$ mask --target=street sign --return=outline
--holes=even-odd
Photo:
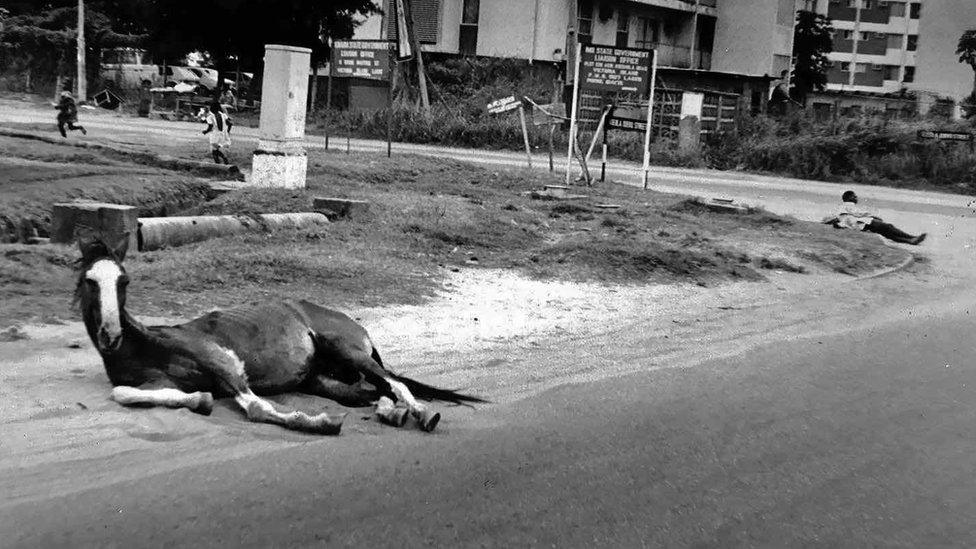
[[[583,89],[613,92],[625,92],[646,95],[651,69],[653,50],[587,45],[582,45],[580,62],[580,85]]]
[[[626,131],[643,132],[647,131],[647,125],[646,120],[620,117],[608,117],[607,124],[608,129],[614,129]]]
[[[491,114],[499,114],[517,109],[522,105],[522,101],[517,99],[514,95],[510,96],[493,101],[487,105],[487,111]]]
[[[942,131],[928,130],[919,130],[917,133],[918,137],[924,139],[934,139],[944,141],[973,141],[974,137],[973,133],[965,132]]]
[[[374,80],[389,81],[391,73],[391,51],[394,46],[393,42],[378,40],[338,40],[333,43],[333,68],[332,75],[336,77],[353,77]]]

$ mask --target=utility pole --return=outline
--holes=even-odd
[[[77,47],[77,102],[85,102],[87,99],[86,57],[85,34],[85,29],[84,0],[78,0]]]

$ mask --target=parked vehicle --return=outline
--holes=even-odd
[[[113,48],[102,50],[100,67],[103,78],[114,81],[120,89],[135,89],[148,85],[154,87],[170,87],[180,84],[187,84],[195,87],[200,84],[200,77],[187,67],[168,65],[158,65],[151,62],[148,52],[135,48]]]

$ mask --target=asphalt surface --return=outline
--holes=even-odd
[[[819,339],[775,343],[736,358],[552,390],[536,398],[482,411],[455,413],[438,435],[391,429],[380,437],[313,439],[299,447],[198,466],[78,493],[69,499],[42,500],[9,509],[0,519],[4,547],[42,547],[116,544],[121,547],[217,546],[442,547],[600,546],[611,547],[670,546],[973,547],[976,543],[976,401],[972,395],[975,320],[967,304],[941,317],[915,318],[909,310],[904,319],[882,328]]]
[[[845,335],[776,342],[744,354],[687,368],[649,371],[632,376],[557,388],[531,399],[472,410],[452,410],[432,436],[413,429],[383,431],[381,436],[310,437],[303,444],[189,466],[80,492],[68,498],[39,498],[4,508],[0,518],[0,547],[167,546],[595,547],[971,547],[976,546],[975,402],[968,387],[976,371],[973,364],[976,293],[965,290],[949,307],[906,311],[871,330],[848,325]],[[820,206],[828,213],[843,187],[748,175],[655,168],[656,189],[731,196],[811,218]],[[863,196],[877,196],[886,216],[907,213],[944,230],[948,219],[971,232],[971,210],[965,197],[852,186]],[[154,134],[189,140],[198,127],[157,121],[91,120],[89,127],[115,127],[121,137]],[[519,162],[518,154],[396,145],[393,150],[509,165]],[[650,360],[654,347],[630,336],[626,342],[632,360]],[[600,347],[578,352],[580,369],[600,368]],[[0,121],[24,121],[35,115],[15,113],[0,106]],[[960,238],[937,242],[947,254],[962,254]],[[621,342],[613,333],[586,340],[609,348]],[[616,169],[629,184],[640,180],[631,164]],[[360,150],[382,150],[384,143],[355,140]]]

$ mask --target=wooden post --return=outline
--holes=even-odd
[[[570,185],[571,177],[571,165],[575,142],[576,122],[576,113],[578,105],[579,81],[579,69],[581,53],[581,44],[577,43],[576,48],[575,68],[574,77],[574,86],[570,117],[569,141],[568,145],[565,181],[566,186]]]
[[[608,155],[608,125],[605,125],[603,129],[602,142],[602,156],[601,171],[600,182],[604,182],[605,178]],[[613,110],[611,105],[607,116],[609,117]]]
[[[86,50],[85,29],[85,17],[84,0],[78,0],[77,45],[77,102],[82,103],[87,100]]]
[[[316,61],[312,67],[312,79],[308,109],[310,114],[314,114],[315,111],[318,87],[318,65]]]
[[[649,149],[650,143],[650,136],[652,125],[652,118],[654,102],[654,96],[656,80],[657,64],[657,51],[654,49],[652,64],[650,88],[648,103],[648,110],[646,122],[647,126],[645,132],[644,147],[643,170],[643,187],[646,191],[648,187],[650,153]]]
[[[524,107],[522,103],[520,103],[518,109],[523,135],[528,167],[532,169],[532,162],[531,151],[528,134],[524,111]]]
[[[550,172],[554,171],[554,145],[553,140],[556,127],[554,120],[550,119],[549,127],[548,150],[549,170]]]
[[[393,96],[394,78],[397,64],[395,60],[395,52],[390,52],[390,73],[388,85],[387,125],[387,154],[388,158],[391,158],[392,150],[392,125],[393,103]]]
[[[426,75],[420,41],[415,32],[415,27],[414,16],[410,0],[403,0],[405,8],[406,21],[408,28],[409,38],[413,47],[416,58],[421,107],[426,114],[430,115],[430,102],[427,88]]]
[[[332,112],[332,97],[333,83],[334,61],[334,49],[330,38],[330,51],[328,63],[327,88],[326,111],[327,116],[329,119],[326,125],[325,138],[325,148],[328,152],[330,137],[330,127]]]

